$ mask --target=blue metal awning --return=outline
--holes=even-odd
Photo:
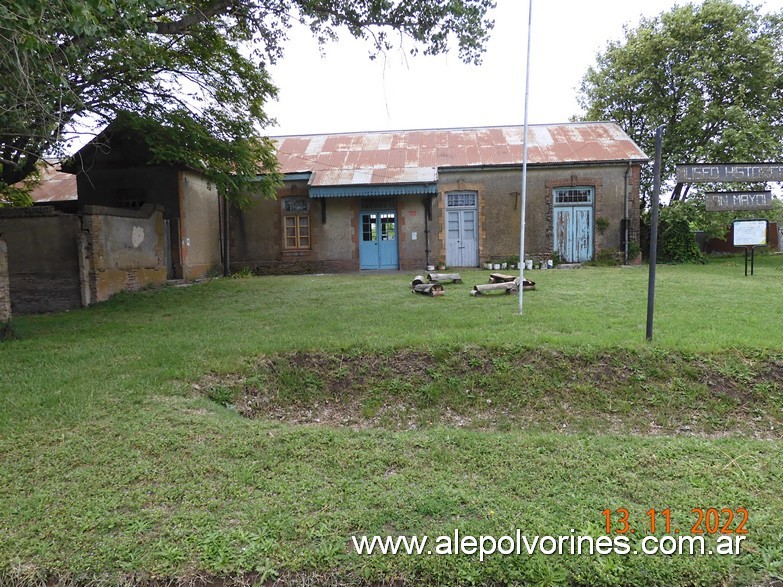
[[[360,185],[324,186],[311,186],[309,190],[310,198],[347,197],[363,197],[386,196],[412,195],[427,194],[437,194],[437,183],[420,183],[418,184]]]

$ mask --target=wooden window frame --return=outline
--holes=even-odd
[[[282,202],[282,225],[283,232],[282,237],[283,243],[283,249],[288,251],[305,250],[310,250],[312,240],[309,203],[306,198],[297,197],[299,198],[284,198]]]

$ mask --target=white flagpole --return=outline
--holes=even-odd
[[[525,87],[524,114],[523,139],[523,162],[520,227],[520,242],[519,267],[520,271],[519,298],[519,314],[522,315],[523,311],[524,272],[525,262],[525,234],[526,212],[527,186],[528,141],[528,113],[529,93],[531,41],[532,31],[532,4],[533,0],[529,0],[529,13],[527,47],[527,57]]]

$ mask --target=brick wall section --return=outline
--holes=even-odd
[[[231,263],[232,271],[236,271],[247,268],[257,275],[305,275],[327,273],[341,273],[359,271],[359,260],[335,261],[313,260],[301,260],[297,261],[246,263]]]
[[[5,210],[0,213],[0,230],[7,245],[8,277],[0,282],[9,284],[12,311],[15,315],[70,310],[105,300],[121,290],[133,290],[166,281],[166,271],[163,244],[163,213],[150,204],[137,211],[87,206],[83,215],[62,214],[49,207]]]
[[[9,322],[11,318],[11,306],[9,277],[7,254],[7,246],[4,240],[0,240],[0,325]]]
[[[8,249],[8,268],[12,310],[13,314],[25,314],[68,310],[81,307],[77,235],[81,228],[79,216],[57,213],[52,207],[12,209],[0,211],[0,229]]]
[[[148,203],[137,211],[91,206],[86,207],[82,222],[82,226],[87,236],[86,243],[88,261],[89,303],[104,301],[120,291],[135,291],[151,285],[161,284],[166,281],[166,271],[164,249],[164,227],[162,210]]]

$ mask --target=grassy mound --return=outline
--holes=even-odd
[[[518,348],[514,349],[475,347],[375,352],[352,351],[347,353],[295,352],[260,358],[247,374],[208,378],[202,383],[208,396],[250,418],[267,418],[292,423],[402,430],[441,425],[490,430],[525,430],[645,435],[678,434],[707,437],[734,436],[771,439],[783,437],[783,356],[775,353],[731,353],[687,355],[676,352],[619,349],[588,352]]]

